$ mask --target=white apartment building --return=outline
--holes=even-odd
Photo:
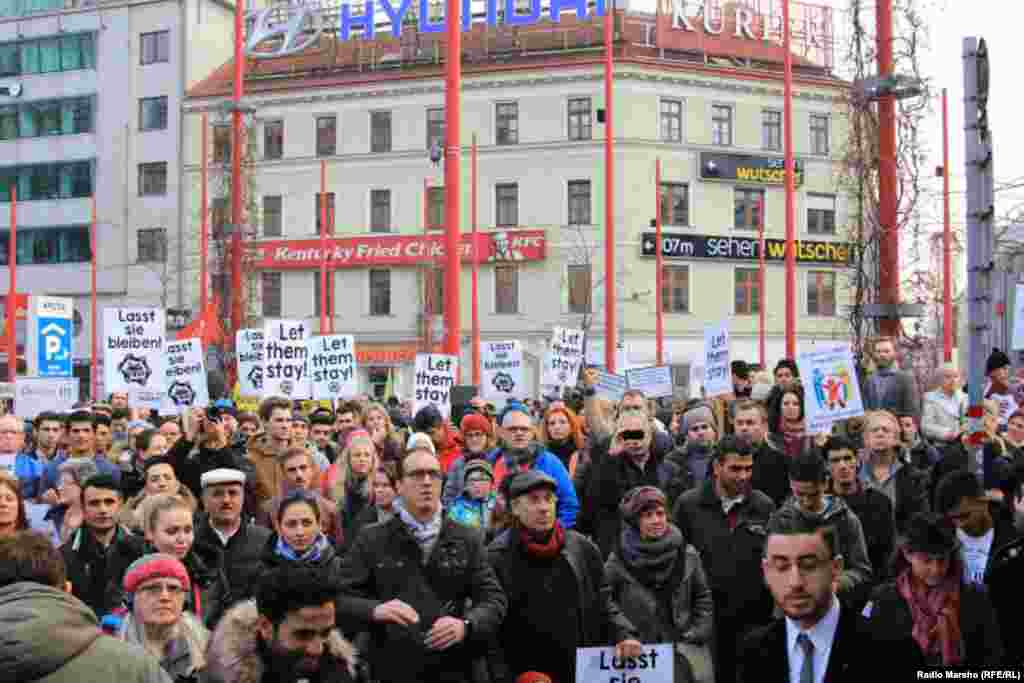
[[[409,391],[415,353],[434,344],[431,300],[440,300],[439,276],[430,284],[429,240],[442,240],[444,169],[431,163],[427,150],[444,135],[444,83],[437,38],[405,27],[403,37],[344,43],[323,35],[318,45],[298,57],[263,60],[247,75],[246,102],[254,107],[250,203],[252,254],[247,263],[249,326],[271,318],[306,319],[314,330],[320,325],[319,191],[321,162],[326,162],[333,303],[335,331],[355,334],[363,389]],[[784,354],[784,277],[777,241],[785,236],[781,173],[782,51],[755,41],[733,60],[721,56],[743,41],[704,36],[703,52],[659,50],[652,16],[629,14],[621,28],[615,71],[615,213],[616,283],[621,367],[655,363],[655,265],[654,260],[655,160],[661,158],[664,223],[666,350],[681,385],[702,350],[704,325],[729,319],[734,357],[757,361],[758,305],[767,300],[767,358],[771,363]],[[499,28],[464,33],[462,116],[463,167],[462,231],[472,229],[470,140],[479,141],[478,224],[487,237],[479,279],[479,308],[483,341],[522,340],[529,366],[527,394],[537,390],[541,359],[553,325],[588,328],[588,352],[595,363],[603,363],[604,321],[604,106],[600,23],[563,21],[514,32]],[[794,135],[799,168],[797,208],[800,255],[798,270],[798,336],[801,345],[847,337],[845,279],[847,200],[837,188],[837,162],[846,141],[841,97],[847,84],[798,59],[794,104]],[[191,90],[184,109],[185,235],[198,232],[201,116],[206,111],[214,124],[231,87],[228,64]],[[470,267],[462,269],[462,364],[469,377]],[[769,244],[764,298],[757,290],[757,227],[764,216]],[[209,136],[226,141],[226,127]],[[501,259],[495,244],[510,248]]]

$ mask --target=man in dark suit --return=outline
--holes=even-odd
[[[864,617],[848,608],[841,607],[834,591],[843,566],[835,529],[812,517],[778,514],[769,522],[762,566],[766,582],[778,607],[785,616],[764,627],[753,630],[744,640],[737,656],[737,681],[788,681],[792,683],[841,683],[864,680],[884,662],[885,672],[897,674],[893,680],[904,680],[900,674],[924,665],[922,661],[910,661],[913,648],[901,648],[895,643],[879,643],[873,640]]]

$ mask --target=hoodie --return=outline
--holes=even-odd
[[[85,681],[117,681],[121,683],[170,683],[171,679],[160,667],[159,663],[137,647],[102,634],[95,616],[86,605],[69,594],[38,583],[20,582],[0,587],[0,681],[33,681],[37,683],[81,683]]]

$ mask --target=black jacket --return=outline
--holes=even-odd
[[[673,510],[673,517],[684,538],[699,551],[714,597],[717,618],[741,620],[751,627],[769,622],[772,613],[773,601],[764,583],[761,564],[767,535],[766,525],[775,508],[771,500],[762,492],[755,490],[739,505],[736,527],[731,529],[711,479],[700,488],[688,491],[679,498]]]
[[[66,566],[67,580],[71,582],[73,595],[92,608],[97,617],[102,618],[107,612],[107,589],[113,564],[111,560],[120,541],[132,535],[126,528],[119,527],[113,540],[108,548],[103,548],[86,526],[82,525],[60,549]]]
[[[996,545],[999,535],[998,526],[986,573],[986,582],[996,614],[1003,640],[1003,647],[1007,657],[1006,665],[1020,667],[1024,662],[1024,629],[1019,628],[1019,622],[1024,611],[1024,594],[1019,583],[1024,572],[1024,537],[1018,537],[1000,545]]]
[[[852,609],[842,607],[825,672],[824,683],[862,683],[882,673],[894,680],[909,680],[918,669],[924,668],[924,659],[914,649],[905,647],[909,641],[904,639],[899,648],[896,643],[881,643],[875,639],[869,622]],[[760,681],[772,681],[783,682],[791,680],[790,676],[786,620],[779,618],[768,625],[755,629],[743,639],[737,657],[737,682]]]
[[[855,609],[859,609],[867,602],[874,587],[890,578],[890,571],[895,544],[894,527],[892,504],[884,494],[876,490],[862,488],[860,492],[842,498],[861,522],[869,559],[873,570],[873,580],[847,602]]]
[[[285,566],[306,566],[317,569],[322,575],[327,576],[331,583],[340,585],[342,574],[342,561],[334,546],[328,543],[318,559],[309,561],[293,560],[283,557],[274,551],[278,541],[278,534],[272,534],[263,548],[260,566],[260,574],[275,569]]]
[[[962,583],[960,595],[960,629],[964,644],[964,668],[998,667],[1003,664],[1003,647],[995,612],[987,594],[983,589]],[[898,592],[895,580],[878,587],[872,595],[869,620],[875,639],[885,642],[904,641],[912,633],[913,623],[910,607]],[[912,647],[924,658],[915,640]]]
[[[576,637],[577,647],[605,646],[639,636],[612,596],[612,590],[605,574],[602,556],[594,543],[575,530],[566,530],[561,556],[566,560],[575,577],[578,590],[579,617]],[[510,597],[531,586],[522,586],[517,569],[526,561],[518,532],[513,528],[502,533],[488,546],[487,555],[501,585]],[[498,641],[498,647],[492,648],[489,660],[493,680],[497,683],[515,680],[516,662],[506,660],[500,643],[529,641],[533,633],[511,633],[502,627]]]
[[[195,545],[200,546],[218,548],[220,552],[217,559],[229,586],[230,602],[236,602],[254,596],[257,581],[261,568],[261,560],[264,549],[272,533],[269,529],[244,523],[225,546],[210,525],[207,515],[199,513],[196,517],[195,534]]]
[[[791,494],[788,471],[790,459],[780,450],[772,440],[772,436],[768,435],[762,443],[757,446],[754,455],[754,466],[751,481],[752,487],[768,496],[776,507],[780,507]]]
[[[370,651],[367,655],[373,677],[383,683],[405,683],[409,681],[443,681],[452,683],[471,680],[472,652],[483,653],[485,644],[497,631],[507,608],[506,598],[488,562],[480,533],[444,518],[439,538],[425,564],[419,545],[399,517],[388,522],[365,527],[342,561],[342,594],[338,604],[343,629],[351,633],[369,631]],[[472,623],[466,641],[441,652],[425,650],[423,639],[435,621],[443,615],[467,619]],[[421,619],[416,627],[373,623],[372,612],[377,605],[395,599],[402,600],[416,610]]]

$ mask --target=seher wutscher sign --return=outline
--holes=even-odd
[[[760,260],[760,240],[752,237],[722,236],[662,232],[662,257],[669,259],[714,259],[748,261]],[[835,242],[796,240],[796,263],[831,264],[841,266],[848,265],[851,259],[851,244],[847,242]],[[766,239],[765,261],[778,262],[785,260],[785,239]],[[643,232],[641,243],[641,255],[647,257],[656,256],[656,232]]]

